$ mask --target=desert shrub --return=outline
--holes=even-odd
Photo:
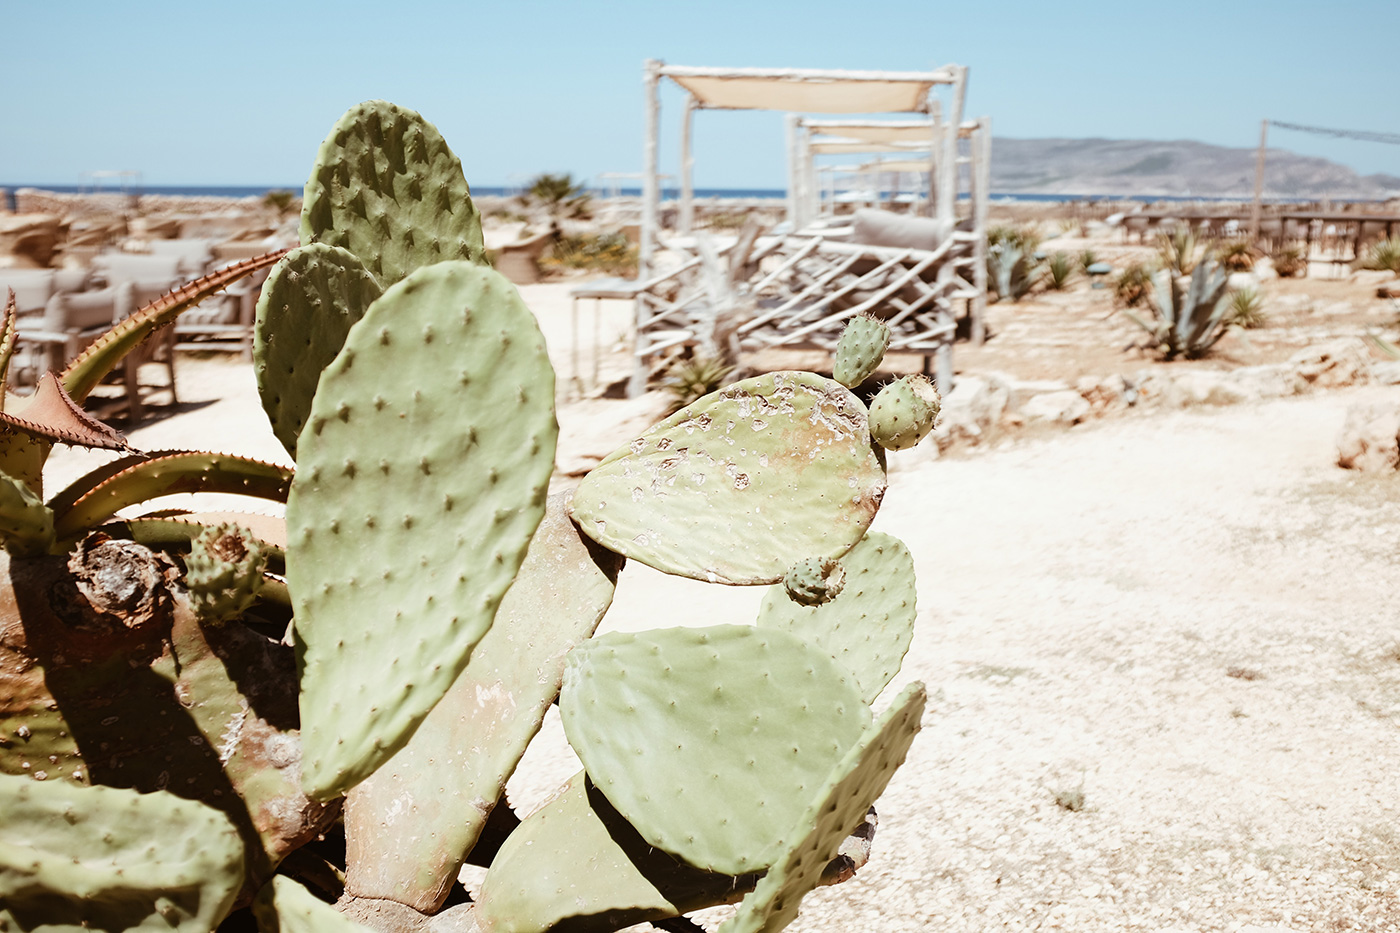
[[[1400,274],[1400,236],[1394,236],[1375,243],[1369,247],[1362,262],[1362,268],[1370,270],[1383,270]]]
[[[1048,289],[1057,291],[1066,288],[1076,269],[1076,260],[1065,252],[1057,251],[1049,257],[1045,265],[1046,271],[1045,283]]]
[[[1247,329],[1256,329],[1265,326],[1267,316],[1263,309],[1262,296],[1253,287],[1245,287],[1234,291],[1229,295],[1228,302],[1229,308],[1228,317],[1229,323]]]
[[[670,411],[674,412],[715,391],[727,384],[728,377],[734,372],[734,367],[712,357],[699,355],[677,359],[670,367],[664,386],[672,397]]]
[[[1128,264],[1119,274],[1114,283],[1114,302],[1120,307],[1137,307],[1146,298],[1151,285],[1152,267],[1146,263],[1139,261]]]
[[[1087,273],[1089,267],[1098,263],[1099,259],[1096,253],[1091,249],[1086,249],[1081,251],[1078,258],[1079,268]]]
[[[581,183],[575,183],[570,173],[555,174],[545,173],[534,177],[520,200],[526,204],[544,206],[553,222],[562,217],[581,218],[588,216],[592,197]]]
[[[1294,277],[1306,271],[1306,258],[1302,249],[1298,247],[1291,246],[1279,248],[1272,253],[1271,258],[1276,272],[1282,277]]]
[[[613,233],[565,235],[558,238],[549,252],[540,259],[540,264],[547,272],[562,269],[579,269],[600,271],[613,275],[628,276],[635,275],[637,270],[638,254],[636,247],[620,232]]]
[[[1249,241],[1244,239],[1228,240],[1219,245],[1215,252],[1216,258],[1230,271],[1248,271],[1253,268],[1255,260],[1255,249]]]

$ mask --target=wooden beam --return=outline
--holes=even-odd
[[[693,95],[687,95],[683,116],[681,132],[681,179],[679,223],[680,232],[688,234],[692,231],[694,217],[693,194],[693,180],[692,125],[694,112],[696,108],[696,101]]]
[[[650,59],[644,63],[644,130],[642,218],[639,241],[639,278],[646,279],[651,269],[658,216],[658,176],[659,78],[663,64],[660,60]],[[645,299],[640,294],[634,304],[634,352],[633,369],[628,381],[628,397],[635,398],[645,393],[648,374],[643,354],[644,336],[642,322],[646,313]]]
[[[1250,234],[1251,242],[1257,243],[1260,237],[1262,206],[1262,195],[1266,153],[1268,120],[1264,118],[1261,122],[1261,133],[1259,146],[1257,154],[1254,193],[1251,211],[1250,226]]]

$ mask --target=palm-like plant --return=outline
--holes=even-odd
[[[1230,271],[1248,271],[1253,268],[1255,260],[1255,249],[1247,239],[1238,239],[1225,242],[1218,247],[1216,254],[1220,262]]]
[[[1394,236],[1371,245],[1362,263],[1362,268],[1372,270],[1383,270],[1400,274],[1400,236]]]
[[[1291,246],[1278,249],[1271,256],[1275,270],[1280,277],[1294,277],[1305,271],[1307,263],[1303,249]]]
[[[574,182],[570,173],[557,174],[545,173],[534,177],[522,199],[527,202],[544,206],[553,222],[557,222],[562,216],[577,217],[585,215],[591,198],[582,184]]]
[[[1263,300],[1257,290],[1251,287],[1245,287],[1232,292],[1229,297],[1228,322],[1246,329],[1256,329],[1265,325],[1267,317],[1263,309]]]
[[[1165,267],[1177,275],[1186,275],[1192,272],[1200,259],[1204,258],[1198,239],[1194,231],[1188,226],[1183,225],[1178,227],[1170,233],[1159,234],[1156,243],[1158,252]]]

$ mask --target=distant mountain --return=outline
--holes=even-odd
[[[992,144],[991,189],[995,192],[1103,195],[1149,195],[1252,198],[1257,149],[1226,148],[1187,140],[1165,141],[1092,139],[1017,139],[997,137]],[[1400,193],[1400,178],[1381,174],[1361,176],[1348,167],[1323,159],[1271,148],[1267,151],[1264,187],[1266,197],[1307,198],[1383,198]]]

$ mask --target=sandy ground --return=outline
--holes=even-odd
[[[793,931],[1014,930],[1133,931],[1379,931],[1400,929],[1400,617],[1394,598],[1400,531],[1400,477],[1362,478],[1334,467],[1334,439],[1348,404],[1361,398],[1400,401],[1400,388],[1350,390],[1232,408],[1123,417],[896,471],[875,528],[902,537],[915,556],[919,578],[919,630],[895,688],[913,678],[929,684],[930,705],[910,758],[878,805],[881,821],[873,860],[853,881],[811,895]],[[257,405],[251,368],[221,359],[181,361],[182,412],[130,431],[141,448],[209,447],[285,461]],[[622,576],[607,629],[749,621],[762,595],[757,588],[724,588],[670,578],[633,563]],[[573,768],[552,722],[532,749],[511,797],[526,810]],[[561,373],[570,373],[567,284],[527,287]],[[58,450],[49,475],[50,492],[106,457]],[[604,343],[625,331],[626,305],[604,306]],[[567,433],[576,408],[565,405],[559,417]]]

